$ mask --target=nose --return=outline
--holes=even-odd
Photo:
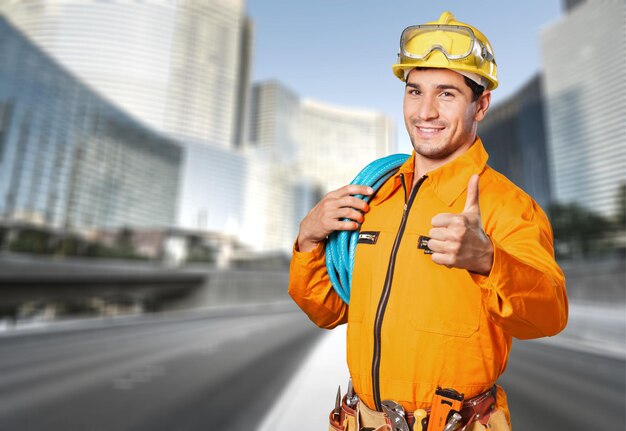
[[[424,121],[431,120],[438,117],[438,112],[437,108],[436,101],[428,97],[424,97],[420,102],[420,106],[419,106],[417,114],[419,119]]]

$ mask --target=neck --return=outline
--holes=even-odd
[[[438,163],[439,161],[427,159],[423,157],[416,153],[415,162],[415,166],[414,168],[415,172],[413,184],[417,183],[421,177],[443,165],[446,162]]]
[[[461,156],[471,148],[475,141],[475,138],[467,145],[465,145],[446,157],[438,159],[435,159],[424,156],[416,152],[415,159],[413,185],[414,185],[418,182],[420,178]]]

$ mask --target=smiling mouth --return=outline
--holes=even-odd
[[[429,137],[435,135],[439,133],[445,129],[445,127],[425,127],[415,126],[419,134],[425,137]]]

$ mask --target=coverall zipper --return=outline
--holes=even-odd
[[[422,176],[413,188],[407,201],[406,185],[405,181],[404,174],[400,174],[400,179],[403,189],[405,202],[401,222],[391,252],[383,290],[378,304],[376,316],[374,324],[374,347],[372,365],[372,379],[374,403],[377,411],[382,411],[382,406],[380,396],[380,380],[381,334],[383,319],[390,294],[397,253],[407,222],[409,212],[419,188],[427,177],[426,175]]]

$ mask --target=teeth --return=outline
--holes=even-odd
[[[442,129],[428,128],[420,128],[421,131],[429,133],[435,132],[440,130]]]

